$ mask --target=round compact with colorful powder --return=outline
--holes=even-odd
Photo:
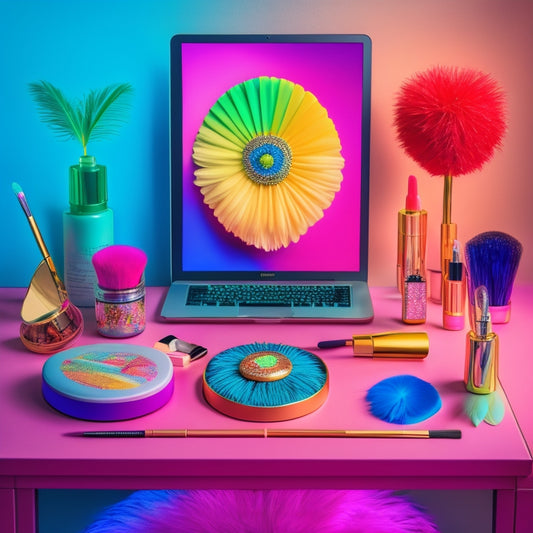
[[[217,410],[231,417],[251,421],[272,422],[292,419],[306,415],[318,409],[326,400],[328,393],[328,372],[325,363],[316,355],[296,347],[270,343],[252,343],[231,348],[216,355],[207,365],[203,379],[203,392],[208,403]]]
[[[145,415],[158,409],[167,403],[172,395],[174,386],[172,362],[167,355],[156,349],[128,344],[95,344],[97,345],[80,346],[55,354],[45,362],[42,372],[42,390],[44,398],[51,406],[65,414],[80,419],[100,421],[110,421],[130,419]]]

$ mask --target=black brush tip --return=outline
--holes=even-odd
[[[456,439],[460,439],[462,436],[461,430],[429,430],[429,438],[439,438]]]

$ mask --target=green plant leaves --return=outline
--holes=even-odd
[[[120,84],[107,87],[99,91],[91,91],[88,96],[85,102],[85,110],[84,117],[87,122],[86,127],[87,135],[93,139],[97,139],[117,133],[120,126],[125,120],[125,115],[129,105],[126,98],[132,91],[131,85],[127,84]]]
[[[129,97],[134,90],[129,83],[111,85],[100,90],[93,90],[81,100],[69,101],[61,91],[50,83],[45,81],[29,83],[29,91],[37,105],[42,121],[50,126],[58,136],[67,139],[77,139],[82,145],[85,156],[87,152],[87,145],[90,140],[97,140],[117,133],[120,126],[125,120],[126,111],[129,107]]]
[[[45,81],[37,83],[31,83],[28,88],[40,110],[41,119],[46,123],[62,137],[71,138],[78,138],[81,142],[82,134],[82,128],[80,118],[80,114],[65,97],[62,92],[51,84]]]

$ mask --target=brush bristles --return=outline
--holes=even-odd
[[[504,306],[509,304],[511,297],[514,282],[518,268],[523,248],[521,243],[513,237],[505,233],[496,231],[491,231],[477,235],[465,244],[465,258],[469,276],[469,294],[472,299],[474,289],[480,286],[486,286],[488,293],[490,306]]]
[[[125,245],[112,245],[96,252],[92,257],[92,261],[97,277],[99,286],[106,289],[121,290],[130,289],[138,286],[143,277],[145,267],[147,263],[147,257],[144,251],[134,247]]]
[[[278,407],[302,401],[314,395],[323,388],[327,380],[327,369],[321,359],[305,351],[295,347],[278,344],[253,343],[229,349],[219,354],[210,361],[205,372],[205,380],[212,390],[226,399],[244,405],[248,405],[256,407]],[[261,382],[247,379],[239,371],[240,362],[250,354],[264,351],[278,352],[289,358],[292,364],[292,372],[284,378],[277,381]]]

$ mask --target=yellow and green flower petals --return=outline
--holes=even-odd
[[[194,143],[193,158],[197,166],[194,183],[199,186],[204,199],[224,228],[248,244],[267,251],[276,250],[298,240],[314,224],[321,218],[340,188],[344,164],[339,137],[332,121],[315,96],[298,85],[284,79],[259,77],[244,82],[233,87],[219,98],[205,118]]]

